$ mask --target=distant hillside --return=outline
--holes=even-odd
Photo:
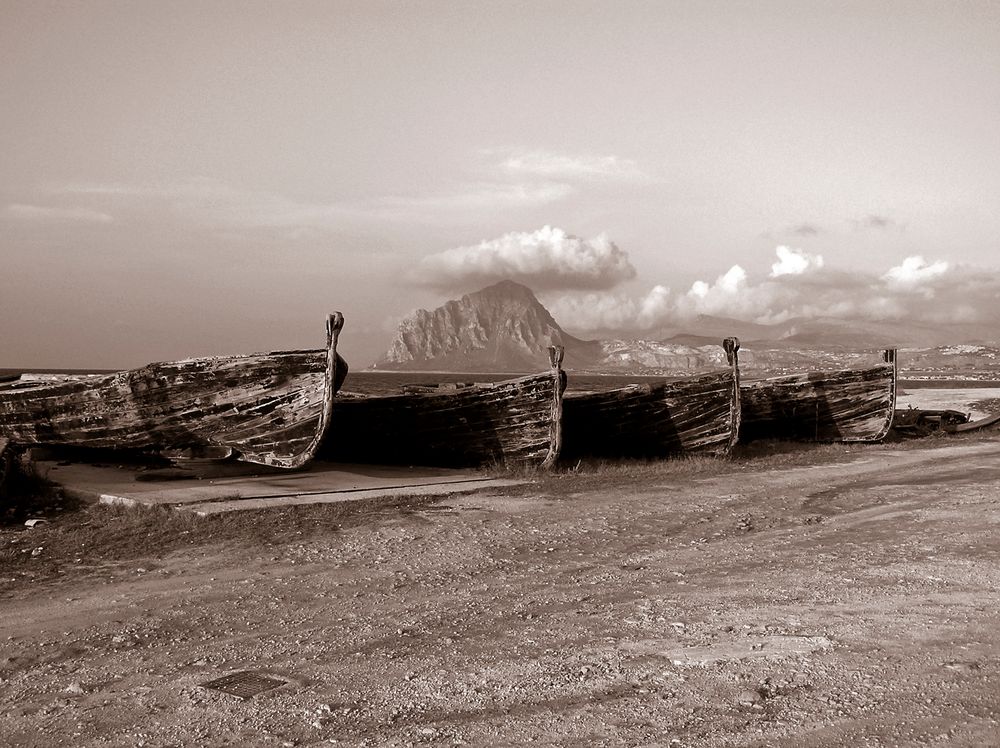
[[[448,302],[432,311],[419,310],[401,323],[386,353],[374,368],[391,370],[525,372],[540,370],[548,365],[547,346],[557,343],[565,348],[564,368],[579,371],[606,372],[682,373],[724,365],[725,357],[718,340],[702,346],[633,340],[584,341],[565,332],[529,288],[511,281],[504,281]]]
[[[980,342],[989,331],[976,326],[932,326],[905,322],[877,323],[826,318],[793,320],[771,325],[707,316],[699,317],[683,328],[661,329],[659,341],[631,335],[586,341],[565,332],[529,288],[511,281],[504,281],[445,303],[433,311],[419,310],[401,323],[386,354],[374,366],[378,369],[424,371],[483,372],[534,372],[548,367],[547,347],[553,343],[565,346],[565,369],[579,372],[681,375],[725,366],[721,338],[734,335],[741,339],[740,365],[750,377],[793,371],[867,366],[878,361],[881,348],[899,347],[901,369],[946,372],[1000,372],[1000,352],[996,346],[968,344]]]
[[[766,343],[778,348],[827,349],[840,347],[860,350],[899,347],[929,348],[962,344],[986,344],[999,342],[1000,331],[981,324],[939,324],[935,325],[904,320],[890,321],[876,321],[822,317],[816,318],[795,318],[772,324],[762,324],[705,315],[700,315],[684,325],[661,330],[654,337],[668,343],[720,338],[731,335],[737,336],[747,345]]]

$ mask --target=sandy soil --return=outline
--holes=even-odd
[[[929,440],[918,446],[843,449],[815,466],[728,472],[726,463],[694,480],[631,481],[602,487],[572,474],[508,495],[472,495],[405,509],[386,509],[355,525],[271,547],[231,541],[128,563],[89,564],[85,548],[50,575],[0,569],[0,736],[10,746],[522,745],[811,746],[997,745],[1000,734],[1000,436]],[[245,701],[198,685],[242,669],[270,674],[286,684]]]

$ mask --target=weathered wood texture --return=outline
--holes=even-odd
[[[233,448],[236,457],[244,461],[286,468],[300,467],[312,458],[329,423],[335,388],[346,372],[346,365],[336,352],[336,342],[344,319],[338,312],[328,318],[327,349],[193,359],[149,365],[139,369],[107,375],[0,389],[0,436],[20,445],[69,445],[94,448],[179,449],[213,446]]]
[[[894,351],[887,351],[885,364],[861,370],[844,370],[828,372],[812,372],[751,382],[741,386],[742,415],[741,442],[762,439],[785,439],[805,441],[876,442],[885,438],[891,426],[895,407],[897,371]]]
[[[324,459],[347,462],[448,466],[474,466],[490,464],[551,466],[558,457],[563,383],[560,352],[553,355],[551,372],[494,383],[480,384],[448,391],[366,396],[341,393],[335,400],[333,414],[336,425],[325,439],[318,456]]]
[[[697,453],[726,454],[737,441],[740,418],[740,406],[737,352],[739,344],[734,338],[729,371],[650,384],[637,384],[602,392],[566,393],[563,404],[563,458],[569,460],[585,457],[615,458],[619,457],[648,458]]]
[[[12,450],[8,439],[0,436],[0,496],[3,496],[5,483],[8,477],[11,465],[12,457]]]

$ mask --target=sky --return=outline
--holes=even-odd
[[[402,317],[506,277],[529,284],[568,331],[619,330],[645,335],[710,314],[769,323],[799,316],[1000,323],[1000,2],[671,2],[377,2],[247,2],[0,0],[0,367],[123,368],[191,356],[322,346],[325,313],[345,313],[341,352],[359,367],[380,357]]]

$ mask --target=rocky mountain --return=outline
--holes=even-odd
[[[459,371],[530,372],[548,366],[548,345],[559,344],[566,348],[567,363],[581,361],[598,353],[598,345],[566,334],[528,288],[512,281],[504,281],[448,302],[432,311],[419,310],[401,323],[384,358],[375,364],[377,369]]]

